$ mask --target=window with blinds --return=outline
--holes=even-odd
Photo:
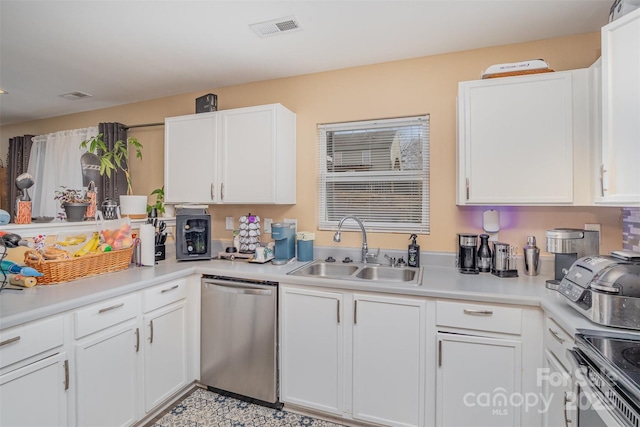
[[[425,116],[319,125],[319,229],[324,230],[336,229],[339,221],[345,215],[354,215],[366,224],[367,231],[390,232],[410,232],[429,234],[429,115]],[[344,224],[345,228],[356,227],[355,223],[349,221]]]

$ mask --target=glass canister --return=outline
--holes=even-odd
[[[313,261],[314,257],[314,253],[313,249],[315,237],[315,233],[307,232],[304,231],[296,233],[297,245],[297,257],[298,261]]]

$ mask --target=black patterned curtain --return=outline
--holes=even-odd
[[[127,186],[126,177],[123,171],[118,169],[112,173],[110,179],[103,177],[101,184],[98,187],[97,203],[99,207],[105,199],[109,199],[113,200],[119,204],[119,195],[127,195]],[[115,142],[119,140],[127,142],[127,131],[122,123],[99,123],[99,133],[103,133],[103,139],[109,149],[113,149]]]
[[[6,206],[5,210],[9,212],[12,223],[14,220],[16,200],[18,196],[18,190],[15,184],[15,179],[21,174],[27,172],[32,143],[33,135],[16,136],[9,139],[9,147],[6,164],[7,170],[6,187],[6,200],[3,200],[2,207]]]

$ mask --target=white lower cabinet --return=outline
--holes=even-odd
[[[509,400],[514,396],[521,395],[521,343],[516,340],[501,339],[446,333],[438,333],[438,354],[436,418],[438,426],[521,426],[520,409],[509,404]]]
[[[144,350],[144,406],[147,413],[151,411],[160,404],[187,384],[188,377],[187,370],[187,332],[186,301],[182,301],[156,310],[144,316],[145,345]]]
[[[37,361],[0,376],[0,425],[5,426],[67,426],[68,386],[68,362],[66,353],[62,352]]]
[[[540,369],[543,365],[541,348],[543,319],[542,313],[538,308],[509,305],[437,300],[435,321],[437,330],[435,335],[436,353],[435,379],[436,383],[436,410],[435,425],[440,426],[541,426],[542,390],[539,380]]]
[[[46,319],[35,321],[0,331],[0,426],[67,426],[70,395],[70,379],[68,355],[64,347],[65,323],[63,316],[53,316]]]
[[[293,404],[343,417],[393,426],[419,426],[424,424],[425,368],[425,301],[418,299],[329,291],[280,285],[281,358],[281,400],[287,404]]]
[[[543,366],[544,370],[543,391],[545,399],[545,406],[542,413],[543,419],[543,427],[556,427],[573,425],[572,421],[574,417],[572,410],[574,399],[571,376],[558,360],[547,349],[544,352]]]
[[[353,366],[352,370],[353,394],[353,418],[385,425],[402,426],[422,426],[424,421],[425,377],[425,302],[418,299],[402,298],[360,294],[355,294],[353,316]]]
[[[343,337],[344,329],[343,298],[341,293],[281,287],[280,314],[282,332],[280,337],[281,355],[281,398],[283,402],[294,404],[340,416],[343,408]]]
[[[138,323],[135,319],[92,335],[76,343],[76,365],[77,426],[122,426],[131,425],[137,420],[138,382],[140,344]]]

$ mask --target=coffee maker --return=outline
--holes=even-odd
[[[547,288],[553,289],[557,289],[560,282],[573,263],[578,259],[586,256],[595,255],[599,255],[599,232],[592,230],[573,229],[567,228],[557,228],[546,231],[546,247],[548,252],[555,254],[555,275],[553,280],[547,280]]]
[[[285,264],[295,257],[295,223],[287,223],[281,222],[272,224],[272,233],[271,231],[272,238],[275,242],[274,259],[272,260],[272,264],[280,265]]]
[[[180,261],[185,260],[211,259],[211,218],[206,209],[197,208],[178,208],[176,212],[176,234],[175,238],[176,244],[176,259]]]
[[[458,252],[457,265],[461,273],[466,274],[479,274],[479,269],[477,263],[477,242],[478,234],[466,234],[458,233],[458,240],[459,248]]]

